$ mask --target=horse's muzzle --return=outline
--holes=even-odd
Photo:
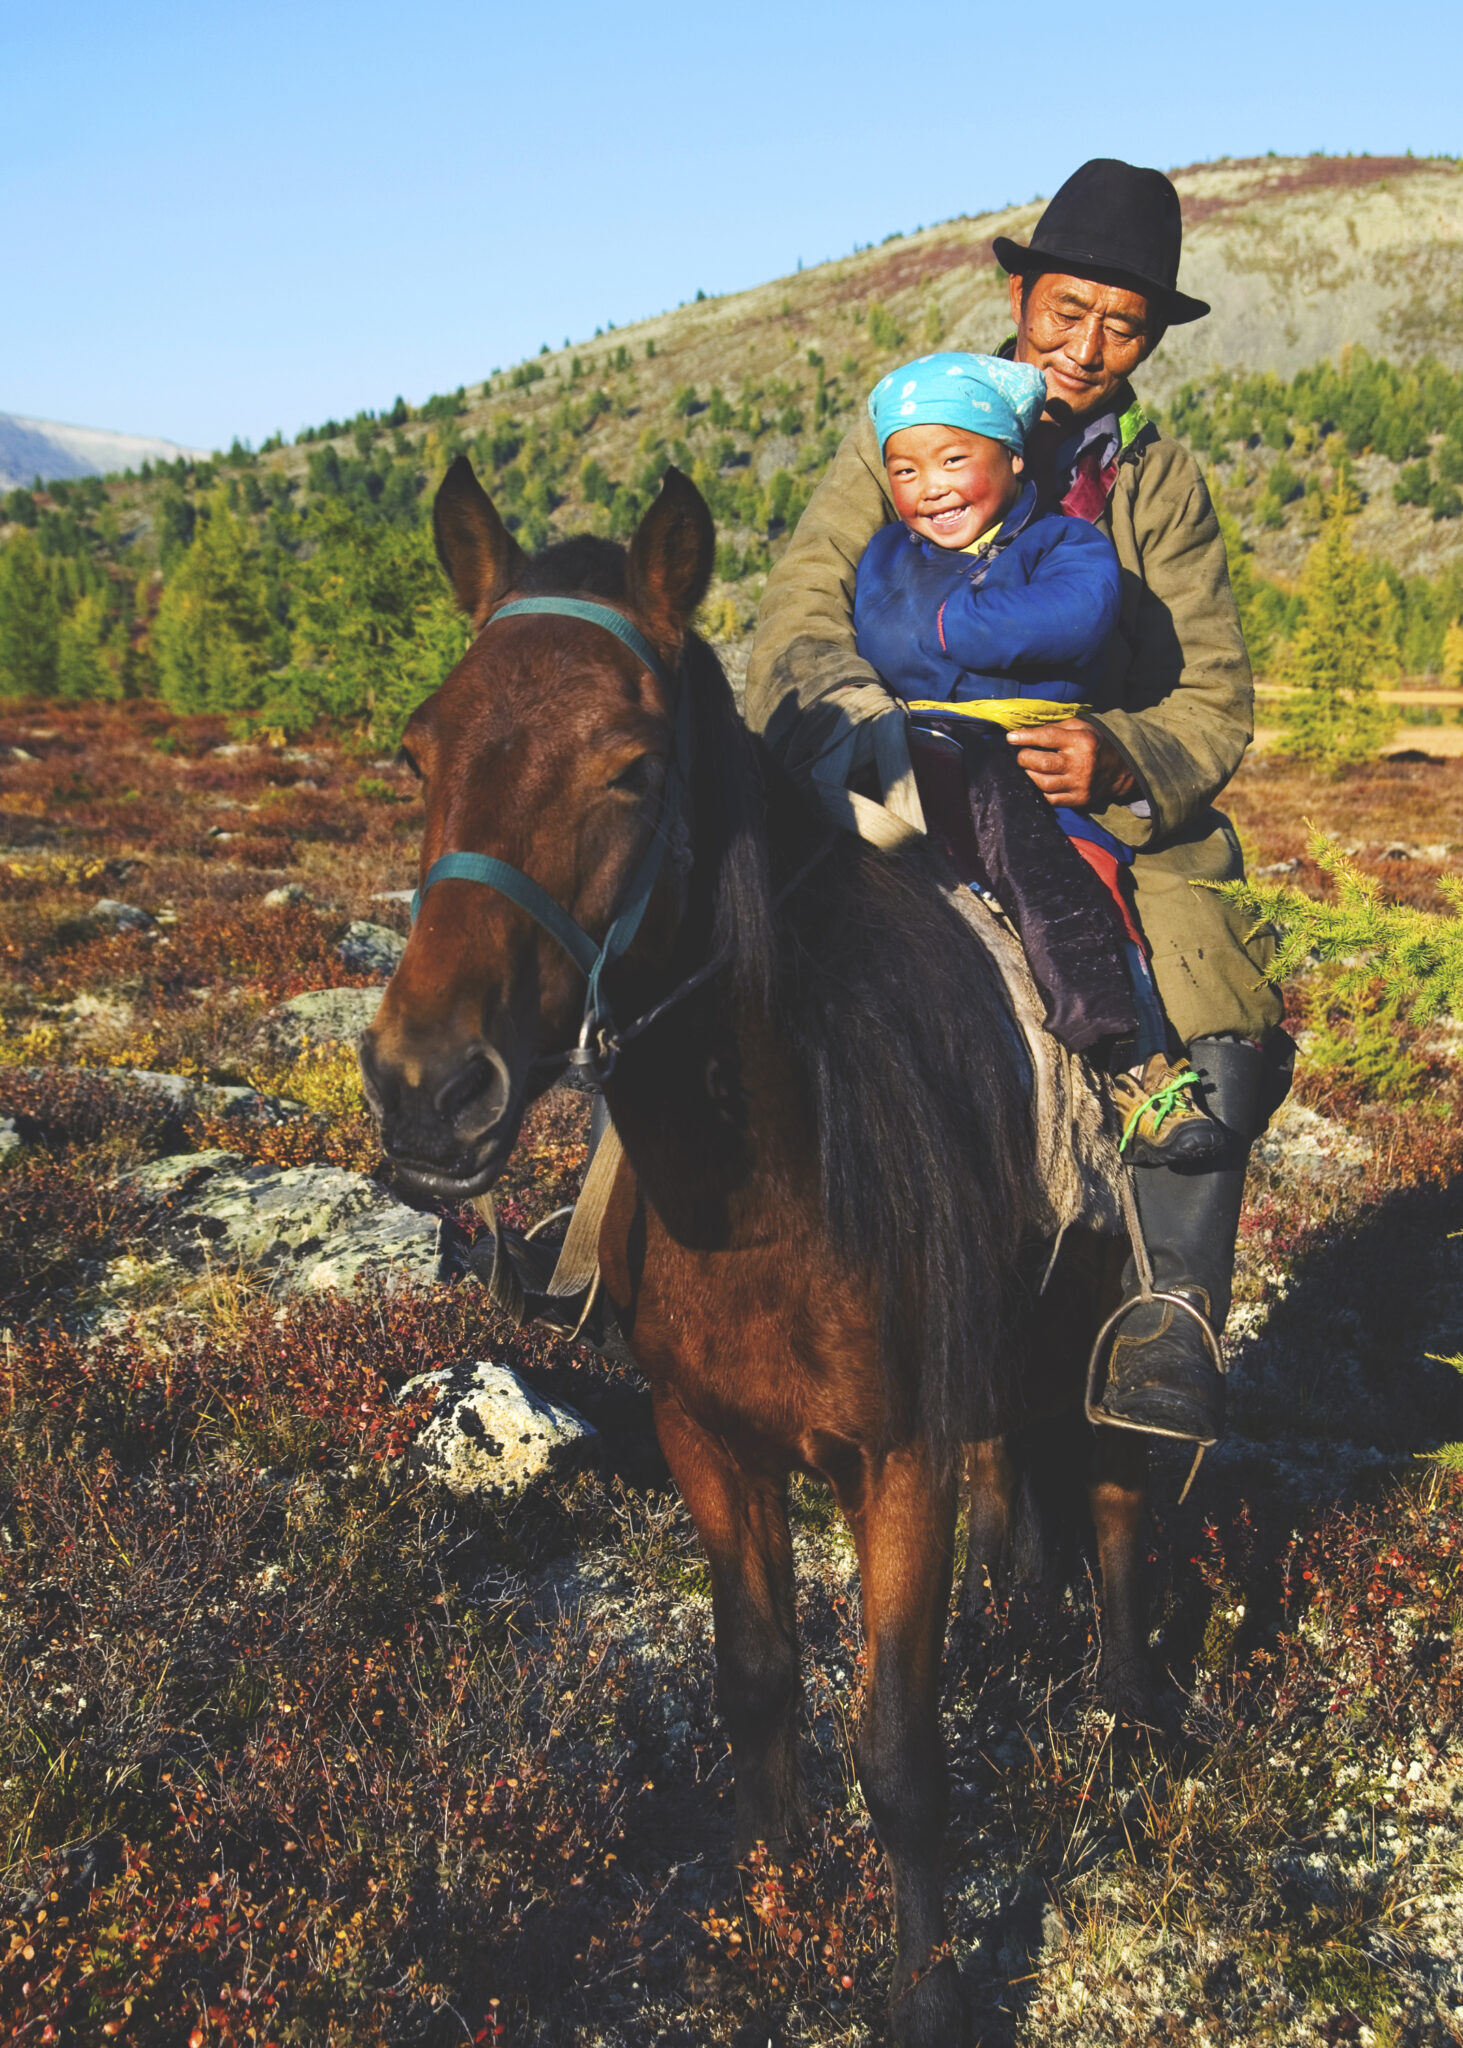
[[[361,1040],[360,1059],[366,1099],[380,1126],[383,1149],[400,1176],[429,1194],[448,1199],[466,1199],[485,1191],[504,1168],[518,1135],[524,1096],[499,1052],[482,1041],[431,1059],[403,1061],[384,1054],[373,1029]]]

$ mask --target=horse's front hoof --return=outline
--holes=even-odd
[[[971,2038],[969,2006],[957,1966],[948,1956],[895,1995],[891,2005],[891,2036],[896,2048],[966,2048]]]

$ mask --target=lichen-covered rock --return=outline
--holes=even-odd
[[[156,921],[146,910],[116,899],[102,898],[94,904],[89,915],[92,922],[114,932],[138,932],[154,929]]]
[[[266,1123],[286,1121],[303,1114],[303,1105],[286,1098],[273,1096],[249,1086],[207,1083],[190,1076],[143,1069],[112,1069],[107,1080],[121,1089],[142,1089],[156,1095],[181,1114],[194,1108],[208,1115]]]
[[[1341,1178],[1360,1172],[1373,1152],[1369,1143],[1339,1123],[1294,1100],[1287,1100],[1275,1114],[1266,1132],[1255,1144],[1253,1158],[1274,1173],[1314,1180]]]
[[[380,989],[341,988],[309,991],[286,1002],[265,1016],[256,1035],[255,1046],[261,1056],[271,1059],[297,1058],[306,1043],[356,1045],[375,1017],[383,996]]]
[[[0,1159],[21,1147],[23,1140],[21,1133],[14,1119],[10,1117],[0,1117]]]
[[[158,1235],[165,1256],[189,1273],[242,1268],[262,1278],[278,1294],[348,1289],[360,1278],[423,1286],[456,1276],[455,1237],[435,1218],[407,1207],[366,1175],[321,1165],[281,1169],[248,1163],[232,1152],[212,1151],[170,1156],[137,1169],[125,1179],[130,1188],[159,1206]]]
[[[352,972],[379,974],[383,980],[390,978],[405,951],[406,940],[392,928],[357,919],[349,925],[336,950],[343,964]]]
[[[302,883],[290,882],[268,890],[260,900],[265,908],[285,908],[309,904],[310,894]]]
[[[452,1494],[501,1502],[513,1498],[538,1481],[574,1468],[596,1452],[599,1434],[576,1410],[536,1395],[511,1369],[489,1362],[475,1362],[419,1376],[402,1387],[402,1396],[426,1389],[435,1395],[433,1412],[416,1440],[415,1459]]]
[[[182,1137],[184,1118],[194,1109],[212,1117],[236,1119],[258,1124],[278,1124],[303,1115],[303,1104],[244,1085],[214,1084],[190,1076],[160,1071],[128,1068],[99,1069],[76,1066],[20,1069],[29,1078],[40,1079],[49,1074],[75,1074],[103,1084],[120,1095],[145,1095],[153,1098],[161,1114],[163,1142],[171,1132],[175,1142]]]

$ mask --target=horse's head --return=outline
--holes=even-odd
[[[674,822],[662,817],[674,733],[674,684],[690,617],[707,589],[715,541],[710,515],[692,484],[673,468],[624,555],[602,543],[569,542],[531,561],[508,534],[464,457],[456,460],[438,492],[433,514],[437,548],[459,603],[480,632],[439,690],[413,714],[404,734],[404,751],[426,785],[421,880],[448,851],[487,855],[520,870],[597,942],[618,912],[651,837]],[[405,1176],[431,1192],[460,1198],[485,1190],[511,1153],[525,1106],[552,1077],[579,1034],[586,993],[585,975],[556,940],[509,897],[473,880],[448,878],[425,890],[409,943],[361,1051],[366,1086],[388,1156]],[[484,628],[509,601],[549,592],[588,597],[630,620],[659,658],[660,677],[600,624],[572,617],[516,614]],[[669,861],[662,868],[638,944],[646,952],[665,942],[677,914],[676,872]]]

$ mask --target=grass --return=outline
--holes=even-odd
[[[374,895],[410,881],[415,803],[359,795],[360,762],[321,747],[278,871],[264,875],[206,836],[220,794],[245,818],[283,770],[274,752],[213,756],[222,727],[159,728],[151,712],[48,713],[0,728],[39,759],[1,770],[0,806],[57,834],[0,859],[1,1107],[24,1137],[0,1175],[0,2040],[293,2043],[729,2044],[778,2036],[820,2048],[879,2040],[889,1964],[889,1900],[851,1764],[864,1670],[852,1550],[822,1487],[793,1485],[812,1837],[795,1863],[732,1865],[730,1761],[715,1715],[707,1570],[649,1431],[647,1394],[634,1375],[498,1322],[471,1288],[265,1301],[245,1275],[216,1275],[183,1316],[166,1297],[97,1334],[85,1317],[98,1269],[141,1247],[150,1221],[118,1192],[118,1173],[159,1152],[223,1144],[256,1159],[381,1171],[348,1056],[324,1046],[270,1066],[255,1049],[258,1018],[299,985],[349,982],[332,948],[349,917],[396,918]],[[946,1687],[954,1944],[986,2044],[1221,2042],[1433,2044],[1462,2039],[1463,1478],[1411,1456],[1460,1433],[1454,1351],[1463,1162],[1456,1061],[1446,1033],[1337,1012],[1314,977],[1290,990],[1292,1017],[1320,1035],[1297,1094],[1363,1152],[1305,1178],[1286,1154],[1254,1168],[1242,1237],[1233,1437],[1181,1509],[1166,1466],[1156,1487],[1151,1549],[1156,1660],[1172,1679],[1166,1732],[1115,1727],[1090,1693],[1100,1626],[1082,1581],[1039,1640],[1002,1615],[951,1629]],[[606,1461],[505,1512],[470,1509],[430,1490],[408,1455],[417,1411],[396,1396],[415,1373],[491,1356],[600,1428]],[[1303,816],[1325,814],[1368,869],[1427,904],[1448,857],[1382,858],[1388,847],[1463,840],[1463,770],[1450,764],[1378,765],[1326,786],[1261,762],[1233,792],[1257,866],[1304,856]],[[555,1093],[537,1109],[499,1198],[509,1219],[533,1221],[573,1195],[585,1156],[583,1099]],[[292,1122],[251,1125],[172,1111],[126,1081],[136,1065],[253,1082],[306,1105]],[[155,937],[111,940],[86,927],[102,892],[159,914]],[[1362,1074],[1380,1036],[1404,1085],[1377,1101]],[[258,899],[283,879],[305,882],[313,902],[267,912]],[[142,802],[160,835],[127,835]]]

